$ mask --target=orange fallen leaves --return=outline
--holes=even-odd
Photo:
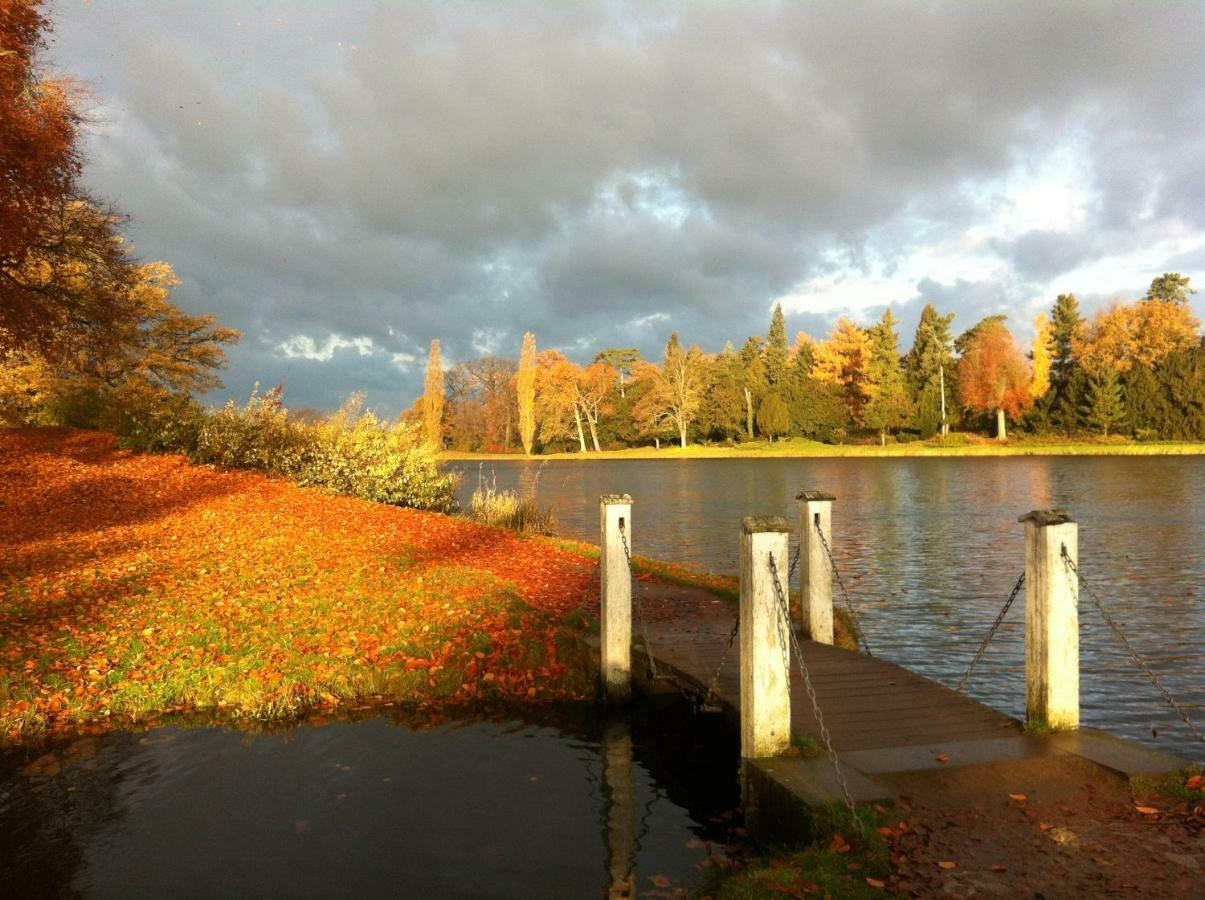
[[[568,550],[452,517],[370,503],[254,474],[191,465],[181,458],[119,451],[112,436],[68,429],[0,430],[0,686],[0,733],[16,736],[43,728],[185,709],[222,707],[228,714],[275,715],[364,695],[387,694],[416,702],[460,702],[496,697],[553,698],[571,693],[557,633],[595,585],[596,563]]]

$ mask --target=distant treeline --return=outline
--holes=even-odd
[[[909,352],[901,353],[896,319],[890,309],[869,328],[842,318],[823,341],[801,332],[791,342],[781,306],[775,308],[767,336],[750,336],[738,350],[731,342],[719,353],[706,353],[671,334],[660,362],[647,361],[633,348],[608,348],[583,367],[556,350],[537,352],[534,334],[525,335],[520,359],[490,356],[442,369],[438,341],[433,341],[425,393],[405,415],[424,424],[429,441],[456,450],[541,452],[614,449],[665,441],[725,443],[800,437],[827,442],[925,440],[953,429],[991,432],[1004,439],[1009,424],[1026,434],[1091,435],[1125,434],[1138,439],[1205,440],[1205,340],[1189,306],[1190,278],[1170,272],[1154,280],[1143,299],[1110,307],[1085,320],[1074,294],[1059,294],[1050,312],[1037,317],[1032,345],[1020,347],[1000,315],[989,316],[957,335],[952,330],[954,316],[925,306]]]

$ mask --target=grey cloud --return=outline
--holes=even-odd
[[[996,251],[1014,263],[1016,282],[921,286],[917,297],[957,311],[964,328],[983,312],[1033,295],[1068,262],[1136,241],[1161,216],[1205,228],[1201,59],[1205,22],[1196,3],[578,4],[317,4],[294,9],[234,3],[136,5],[116,2],[58,9],[57,65],[91,79],[113,113],[93,139],[92,183],[135,215],[142,255],[172,260],[185,282],[179,300],[190,309],[212,309],[249,335],[227,378],[232,386],[298,372],[299,403],[367,387],[384,408],[401,391],[418,392],[422,373],[391,370],[392,353],[422,353],[431,337],[441,337],[450,358],[474,356],[474,332],[505,334],[500,353],[526,329],[582,358],[605,343],[636,344],[655,357],[670,327],[712,349],[765,328],[773,298],[837,263],[864,268],[871,239],[885,269],[919,240],[957,235],[986,211],[963,187],[998,176],[1074,134],[1082,141],[1100,204],[1078,235],[1031,233]],[[320,341],[330,334],[371,337],[378,355],[340,351],[328,362],[285,360],[271,348],[297,333]],[[651,328],[628,324],[656,313],[670,317]],[[598,209],[610,189],[617,208]]]

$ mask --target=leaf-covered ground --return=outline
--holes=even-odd
[[[479,526],[461,519],[395,508],[299,487],[259,475],[193,466],[181,458],[122,452],[110,435],[65,429],[0,430],[0,733],[14,738],[47,728],[182,709],[220,707],[232,713],[267,717],[368,694],[389,694],[414,703],[565,696],[573,692],[576,674],[565,662],[562,626],[577,618],[596,578],[596,563],[565,547]]]

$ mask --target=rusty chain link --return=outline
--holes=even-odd
[[[811,703],[814,717],[817,723],[821,740],[838,782],[844,803],[860,832],[865,834],[865,826],[858,814],[829,732],[825,723],[798,638],[790,625],[790,609],[779,579],[777,564],[772,553],[769,553],[769,566],[779,609],[777,618],[781,636],[783,620],[787,623],[785,630],[795,651],[807,695]],[[790,672],[788,663],[787,676],[789,680]]]
[[[966,671],[961,678],[955,690],[962,692],[974,669],[979,662],[1013,604],[1025,582],[1026,574],[1022,572],[1012,589],[1009,595],[989,629],[987,634],[979,646]]]
[[[1128,639],[1117,622],[1110,614],[1091,586],[1080,572],[1077,565],[1070,557],[1065,544],[1061,548],[1061,556],[1065,564],[1068,579],[1074,587],[1078,586],[1082,587],[1101,614],[1105,622],[1126,649],[1132,660],[1141,670],[1162,695],[1168,705],[1200,741],[1205,742],[1205,736],[1191,720],[1184,709],[1174,699],[1158,677]]]

